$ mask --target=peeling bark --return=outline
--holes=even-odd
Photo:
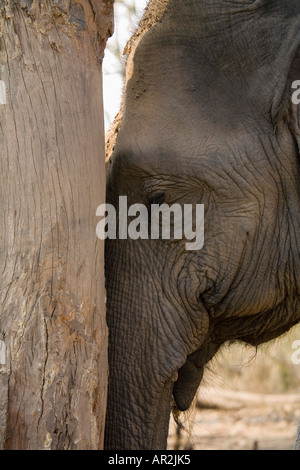
[[[105,313],[103,242],[96,238],[96,207],[105,201],[104,139],[101,63],[106,41],[112,30],[112,0],[48,1],[25,0],[17,1],[0,0],[0,78],[5,84],[5,104],[0,104],[0,142],[1,156],[0,187],[1,223],[0,264],[1,273],[0,306],[0,449],[102,449],[107,387],[107,333]]]

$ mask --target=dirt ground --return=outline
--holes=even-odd
[[[171,421],[168,444],[168,449],[194,450],[293,450],[300,413],[300,394],[270,394],[243,392],[217,388],[201,387],[192,412],[186,416],[180,416],[180,420],[185,429],[180,429],[172,417]]]

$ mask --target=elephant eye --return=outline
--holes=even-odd
[[[151,204],[156,204],[160,205],[164,203],[165,199],[165,194],[164,192],[160,192],[152,195],[149,199],[149,206],[153,205]]]

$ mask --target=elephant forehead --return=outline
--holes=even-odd
[[[234,140],[238,132],[243,136],[251,118],[255,120],[256,108],[249,102],[247,94],[238,81],[231,76],[219,76],[206,66],[198,69],[185,63],[188,59],[177,48],[171,49],[167,52],[167,60],[154,55],[153,61],[149,60],[146,69],[137,66],[136,71],[127,86],[124,117],[121,132],[118,141],[119,147],[140,157],[141,153],[152,160],[166,155],[173,156],[173,162],[177,155],[181,160],[186,156],[189,160],[196,154],[206,154],[206,148],[213,146],[224,150],[223,143],[227,140]]]
[[[241,156],[248,154],[254,160],[264,176],[271,177],[270,163],[276,157],[268,136],[275,134],[270,117],[272,100],[275,90],[283,90],[290,65],[298,45],[297,38],[300,34],[300,2],[259,1],[254,3],[247,0],[238,2],[219,0],[221,10],[215,10],[209,2],[186,2],[186,7],[182,6],[180,20],[170,1],[170,7],[161,23],[157,24],[145,35],[135,51],[133,62],[133,73],[126,87],[124,116],[117,144],[117,153],[125,157],[126,164],[133,163],[146,170],[154,169],[158,172],[191,174],[199,169],[206,179],[220,168],[240,165]]]
[[[247,95],[242,77],[228,67],[220,72],[216,63],[211,63],[208,54],[201,50],[202,46],[197,46],[193,41],[187,44],[177,43],[175,37],[161,41],[155,40],[154,44],[143,44],[139,52],[134,59],[134,73],[127,85],[125,101],[129,105],[125,107],[125,116],[139,117],[143,120],[150,120],[152,126],[159,120],[173,122],[181,118],[188,112],[191,120],[202,112],[203,118],[208,120],[213,116],[214,120],[225,121],[229,122],[241,115],[241,107],[247,107]]]
[[[138,45],[133,54],[135,63],[144,65],[154,55],[167,60],[165,54],[165,46],[170,52],[172,47],[183,50],[185,56],[192,56],[194,64],[199,65],[204,58],[208,63],[217,65],[220,69],[231,67],[243,67],[247,72],[254,69],[262,63],[270,62],[277,56],[280,49],[290,47],[300,33],[300,4],[298,0],[258,0],[254,2],[250,0],[234,1],[225,0],[203,1],[187,1],[178,9],[178,1],[170,1],[162,21],[150,28]],[[171,59],[174,65],[174,55]]]
[[[139,44],[132,59],[133,65],[133,73],[126,87],[126,99],[125,114],[132,113],[141,120],[145,117],[151,120],[151,116],[155,116],[155,122],[151,121],[153,126],[159,116],[165,121],[180,117],[184,113],[189,112],[192,120],[202,109],[205,119],[209,119],[214,123],[221,119],[236,126],[236,121],[248,113],[248,106],[256,108],[259,102],[261,109],[267,109],[277,89],[281,90],[285,85],[286,77],[300,40],[300,4],[291,0],[290,3],[275,1],[253,2],[246,1],[228,2],[220,0],[220,10],[205,7],[203,2],[186,2],[187,6],[181,9],[181,15],[179,19],[170,1],[170,7],[163,22],[152,27]]]
[[[215,172],[225,166],[229,168],[241,163],[243,156],[251,154],[251,160],[256,162],[257,167],[269,168],[271,155],[266,155],[266,148],[270,147],[269,152],[274,154],[274,149],[270,145],[268,136],[273,135],[273,126],[267,122],[259,123],[253,111],[247,102],[242,106],[244,98],[237,90],[234,101],[228,96],[222,96],[217,104],[208,94],[201,99],[197,89],[185,89],[182,84],[183,93],[179,92],[180,85],[162,89],[161,83],[156,89],[145,91],[144,96],[135,101],[134,106],[129,105],[125,113],[121,129],[118,138],[116,152],[127,168],[132,164],[139,166],[147,171],[156,168],[158,173],[179,174],[194,174],[196,169],[200,170],[202,174],[210,170]],[[255,121],[255,128],[251,127]]]

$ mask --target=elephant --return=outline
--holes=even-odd
[[[204,205],[204,246],[199,250],[186,250],[185,239],[107,237],[105,253],[107,301],[107,320],[109,332],[109,379],[105,437],[105,449],[157,450],[166,449],[171,407],[183,412],[190,407],[202,379],[205,367],[226,341],[238,341],[256,346],[280,336],[300,321],[300,237],[299,106],[294,98],[297,81],[300,77],[300,2],[294,0],[151,0],[137,30],[127,47],[126,80],[122,109],[110,134],[109,147],[112,153],[107,164],[107,203],[118,209],[120,196],[127,196],[128,205],[140,204],[151,210],[153,205]]]

